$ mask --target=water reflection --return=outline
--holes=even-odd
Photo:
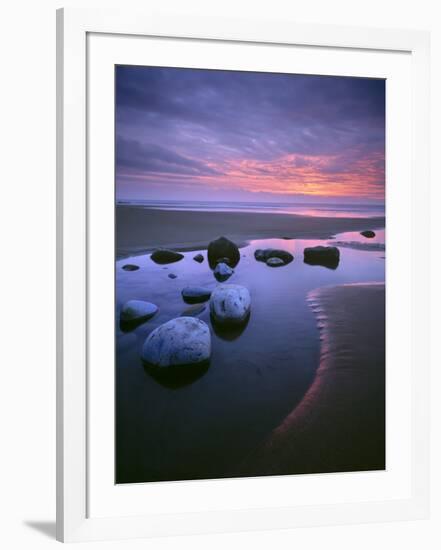
[[[318,257],[305,257],[303,261],[306,264],[313,266],[321,266],[333,270],[337,269],[340,259],[336,257],[335,258],[325,257],[320,258]]]
[[[178,279],[168,279],[166,270],[143,255],[118,261],[116,272],[116,316],[124,303],[134,298],[157,304],[159,311],[155,317],[136,327],[128,335],[116,324],[116,477],[118,483],[181,479],[195,479],[225,476],[291,412],[312,383],[319,358],[319,335],[315,316],[306,301],[307,292],[321,286],[368,281],[384,281],[384,251],[367,251],[341,247],[338,269],[327,269],[303,263],[304,247],[333,244],[337,240],[368,240],[356,233],[338,235],[332,240],[308,239],[270,239],[253,241],[241,249],[241,259],[228,283],[247,286],[251,296],[251,314],[246,325],[236,333],[225,333],[212,322],[208,305],[194,306],[192,313],[209,325],[212,336],[212,354],[210,364],[184,375],[184,371],[163,377],[142,364],[141,352],[144,341],[156,327],[184,313],[191,314],[180,293],[185,286],[200,286],[213,290],[218,284],[207,262],[198,263],[192,259],[199,251],[183,252],[184,258],[171,267]],[[294,255],[294,260],[282,269],[274,269],[254,259],[254,251],[258,249],[273,248],[285,250]],[[120,268],[130,260],[140,267],[135,271],[126,271]],[[375,230],[377,243],[384,238],[384,232]]]
[[[145,372],[161,385],[170,389],[179,389],[191,384],[206,373],[210,365],[210,361],[208,361],[194,365],[174,366],[165,368],[155,367],[144,362],[143,364]]]
[[[231,341],[235,340],[241,336],[246,329],[248,325],[250,320],[251,315],[250,313],[244,322],[240,324],[236,325],[223,325],[216,322],[212,315],[210,315],[211,324],[214,331],[217,336],[223,340],[227,341]]]

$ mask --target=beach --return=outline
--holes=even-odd
[[[289,214],[242,212],[170,211],[145,208],[137,206],[116,206],[116,252],[117,258],[146,253],[157,247],[165,247],[180,250],[205,249],[211,240],[223,235],[233,240],[239,247],[254,239],[277,238],[296,238],[329,239],[335,234],[350,231],[359,231],[367,228],[374,229],[385,226],[385,217],[361,218],[318,217]]]
[[[241,470],[249,475],[265,472],[270,474],[320,473],[331,472],[380,470],[385,468],[385,284],[353,284],[319,289],[311,293],[309,297],[318,319],[321,333],[321,345],[320,364],[313,383],[301,402],[271,434],[260,448],[246,459]]]
[[[130,331],[117,327],[117,483],[343,471],[377,470],[384,467],[384,218],[329,218],[267,213],[182,211],[166,211],[121,205],[117,209],[118,258],[116,263],[117,319],[124,304],[131,298],[155,303],[159,312],[151,319]],[[209,367],[189,384],[166,384],[144,369],[140,358],[143,344],[150,333],[168,321],[184,315],[193,315],[208,325],[213,345]],[[188,307],[180,293],[188,285],[214,290],[218,284],[207,261],[207,245],[224,233],[240,247],[240,260],[227,282],[248,288],[251,298],[251,316],[236,333],[223,333],[212,321],[208,304]],[[341,251],[337,266],[310,265],[302,260],[305,247],[330,245],[335,242]],[[270,248],[288,251],[295,260],[276,270],[255,259],[257,250]],[[163,266],[152,261],[151,252],[159,247],[181,251],[182,260]],[[358,232],[375,228],[376,238],[367,239]],[[137,271],[125,271],[126,264],[135,264]],[[200,254],[201,264],[193,259]]]

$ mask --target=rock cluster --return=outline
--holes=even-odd
[[[254,256],[257,261],[264,262],[271,267],[286,265],[293,261],[294,257],[292,254],[284,250],[278,249],[274,249],[270,248],[268,249],[256,249]],[[269,260],[273,260],[276,259],[280,260],[280,262],[273,261],[269,262]]]

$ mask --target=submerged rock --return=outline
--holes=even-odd
[[[340,252],[337,247],[329,246],[318,246],[314,247],[304,248],[304,262],[311,265],[320,265],[331,268],[335,269],[339,264]]]
[[[200,254],[195,255],[193,258],[196,262],[201,263],[205,260],[204,259],[203,255],[199,253]]]
[[[214,321],[222,325],[239,325],[246,322],[250,314],[251,304],[251,299],[250,294],[247,288],[243,286],[230,284],[225,284],[217,287],[213,292],[210,299],[210,311]]]
[[[166,249],[156,249],[151,255],[151,259],[156,263],[160,264],[164,264],[176,262],[184,258],[184,255],[178,252],[172,250]]]
[[[211,290],[203,287],[185,287],[181,293],[184,301],[188,303],[198,303],[207,301],[211,295]]]
[[[209,328],[207,324],[201,320],[194,317],[180,317],[171,320],[160,326],[151,333],[146,339],[142,349],[142,359],[149,365],[162,369],[199,365],[208,361],[211,354],[211,337]]]
[[[126,271],[135,271],[139,269],[139,266],[134,264],[126,264],[122,266],[122,269]]]
[[[189,307],[182,312],[181,316],[187,316],[194,317],[199,315],[205,311],[206,309],[206,305],[204,304],[196,304]]]
[[[256,260],[259,261],[265,262],[267,263],[269,259],[276,258],[280,259],[283,263],[285,265],[293,261],[294,257],[292,254],[284,250],[278,249],[274,249],[268,248],[270,249],[257,249],[254,254]],[[274,265],[282,265],[277,263]]]
[[[286,265],[284,261],[281,259],[276,257],[272,257],[267,260],[266,263],[269,267],[278,267]]]
[[[121,310],[120,315],[120,320],[125,323],[143,320],[146,320],[152,317],[157,313],[159,308],[154,304],[149,302],[138,300],[130,300],[124,304]]]
[[[234,270],[229,267],[226,263],[221,262],[217,264],[214,270],[214,275],[217,280],[221,282],[227,280],[234,272]]]
[[[365,230],[360,232],[361,235],[367,238],[374,238],[376,235],[374,231],[370,230]]]
[[[169,273],[171,274],[168,274],[168,277],[171,279],[176,279],[177,277],[177,275],[173,273]]]
[[[207,254],[210,266],[213,267],[220,261],[234,267],[239,263],[240,257],[239,249],[235,243],[223,236],[209,243]]]

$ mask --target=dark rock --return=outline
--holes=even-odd
[[[239,263],[240,257],[239,249],[235,243],[225,237],[221,237],[209,243],[207,255],[208,255],[208,260],[211,267],[215,267],[220,260],[234,268]],[[229,262],[224,262],[226,258]]]
[[[165,249],[157,249],[151,254],[151,258],[155,263],[162,264],[166,264],[176,262],[184,258],[183,254],[171,250]]]
[[[255,259],[258,261],[266,262],[265,254],[265,250],[260,249],[256,249],[254,253]]]
[[[135,271],[139,269],[139,266],[134,264],[126,264],[122,266],[122,269],[126,271]]]
[[[376,235],[374,231],[370,230],[365,230],[360,232],[361,235],[367,238],[374,238]]]
[[[203,255],[199,253],[200,254],[195,255],[193,258],[196,262],[201,263],[205,260],[204,259]]]
[[[181,292],[183,300],[188,303],[199,303],[207,301],[211,295],[211,290],[203,287],[185,287]]]
[[[338,247],[328,246],[318,246],[314,247],[304,248],[304,262],[311,265],[321,265],[333,269],[337,267],[339,263],[340,253]]]
[[[172,273],[171,273],[167,275],[169,276],[168,277],[171,279],[176,279],[177,277],[178,276]]]
[[[278,249],[257,249],[254,254],[256,260],[259,261],[266,262],[272,258],[277,258],[283,261],[285,265],[293,261],[294,257],[292,254],[284,250]]]

